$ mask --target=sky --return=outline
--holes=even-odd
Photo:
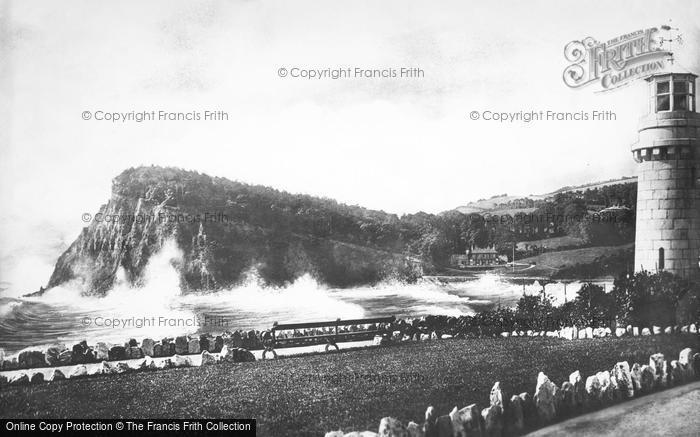
[[[635,167],[630,151],[639,117],[645,112],[647,88],[639,81],[618,90],[598,94],[593,88],[570,89],[562,82],[565,44],[589,36],[603,41],[640,29],[671,23],[683,36],[684,44],[675,47],[676,68],[700,72],[700,2],[694,1],[395,1],[254,1],[66,1],[0,0],[0,282],[51,270],[55,257],[82,229],[81,213],[94,213],[109,198],[112,178],[128,167],[146,165],[174,166],[293,192],[317,195],[398,214],[422,211],[435,213],[497,194],[541,194],[566,186],[634,175]],[[471,111],[614,111],[616,121],[555,121],[503,123],[469,119]],[[305,79],[279,76],[280,69],[349,68],[371,69],[417,67],[425,72],[422,78]],[[226,111],[228,121],[109,122],[83,119],[82,113],[148,111]]]

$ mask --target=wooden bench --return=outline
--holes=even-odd
[[[280,324],[275,322],[270,330],[263,334],[263,343],[264,349],[262,357],[264,360],[267,352],[271,352],[276,359],[277,356],[275,349],[318,345],[324,344],[327,352],[331,346],[339,350],[337,343],[344,342],[373,340],[376,335],[384,336],[388,331],[380,325],[394,323],[396,319],[392,316],[388,317],[343,320],[339,319],[332,321],[300,323],[290,323]],[[292,331],[316,328],[331,328],[332,332],[323,334],[298,336],[285,338],[278,335],[282,331]],[[340,332],[339,328],[353,325],[376,325],[376,329],[345,332]]]

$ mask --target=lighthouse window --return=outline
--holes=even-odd
[[[657,84],[656,111],[666,111],[670,110],[670,84],[667,80],[663,82],[658,82]]]
[[[684,94],[688,93],[688,83],[683,81],[674,81],[673,85],[674,89],[674,94]]]
[[[658,253],[658,269],[660,270],[664,270],[665,266],[665,253],[664,248],[659,248]]]
[[[673,110],[692,110],[691,106],[692,98],[692,93],[690,89],[690,83],[683,81],[673,81]]]

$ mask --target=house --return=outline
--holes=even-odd
[[[452,266],[460,268],[465,268],[473,266],[492,266],[498,264],[500,260],[497,252],[494,247],[482,248],[476,248],[472,247],[463,254],[455,254],[451,256],[450,261]]]

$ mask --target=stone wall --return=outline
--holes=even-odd
[[[618,362],[612,368],[589,375],[583,375],[577,370],[570,374],[568,381],[562,381],[560,385],[552,381],[542,372],[537,375],[536,384],[532,393],[511,394],[504,392],[499,382],[495,383],[490,393],[488,406],[473,404],[441,414],[429,405],[421,424],[410,420],[407,425],[395,418],[386,417],[381,420],[377,431],[368,431],[344,433],[340,430],[326,433],[325,437],[487,437],[494,437],[519,435],[539,427],[545,426],[555,421],[581,414],[649,393],[700,379],[700,353],[691,348],[681,350],[676,360],[658,353],[650,356],[648,364]]]

